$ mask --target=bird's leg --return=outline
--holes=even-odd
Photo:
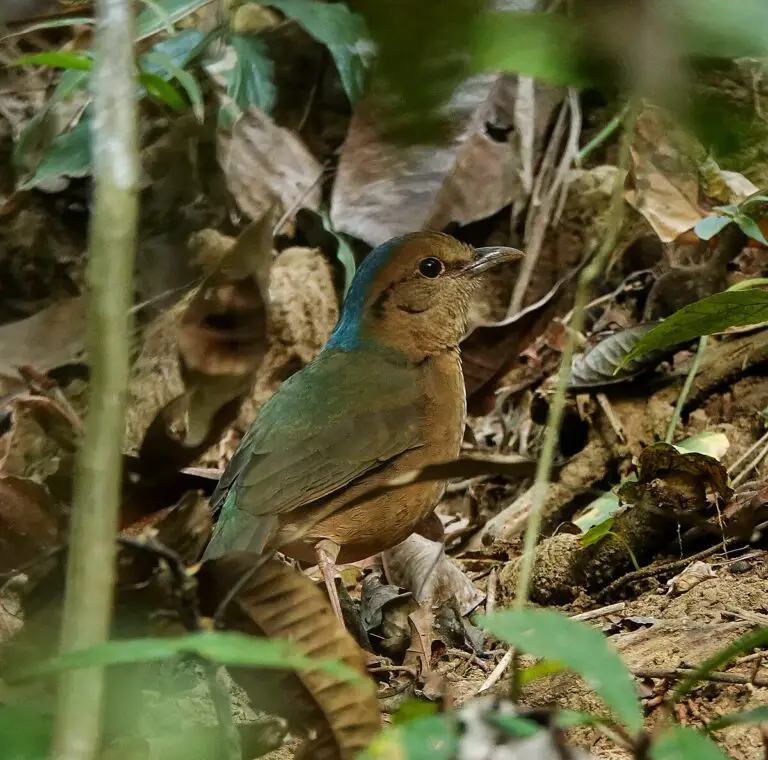
[[[316,544],[315,548],[318,566],[322,573],[332,608],[334,612],[344,626],[344,620],[340,602],[335,583],[335,578],[337,574],[335,563],[341,548],[333,542],[327,539],[323,539]]]

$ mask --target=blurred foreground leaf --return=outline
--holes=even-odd
[[[23,670],[8,674],[8,682],[24,681],[69,670],[98,666],[109,666],[163,660],[180,655],[195,655],[219,664],[232,666],[303,670],[322,670],[351,682],[363,682],[362,676],[353,669],[335,660],[315,660],[301,653],[289,642],[256,638],[232,632],[207,632],[176,638],[151,638],[110,642],[84,650],[61,654]]]
[[[693,729],[681,726],[674,726],[664,731],[653,743],[650,750],[650,757],[654,760],[726,760],[726,755],[709,738]]]
[[[269,5],[278,9],[288,17],[295,20],[312,36],[327,47],[334,60],[343,86],[351,102],[355,102],[361,94],[365,69],[361,54],[361,46],[368,35],[363,18],[353,12],[344,4],[339,2],[327,3],[314,0],[270,0]]]
[[[606,704],[626,725],[632,732],[641,731],[643,723],[643,717],[632,678],[619,656],[611,647],[601,633],[587,624],[572,620],[555,611],[542,609],[508,610],[479,618],[478,623],[493,635],[513,645],[521,651],[535,656],[557,661],[582,676],[588,685],[602,697]]]

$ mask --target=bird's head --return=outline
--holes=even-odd
[[[348,292],[339,321],[327,346],[349,351],[366,344],[383,345],[403,352],[416,360],[458,345],[466,330],[468,313],[472,298],[482,281],[481,274],[497,264],[516,260],[524,256],[520,250],[504,247],[475,248],[444,234],[433,232],[417,232],[392,239],[374,249],[364,260],[358,269]]]

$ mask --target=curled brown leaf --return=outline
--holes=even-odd
[[[336,659],[360,671],[365,672],[361,651],[346,630],[340,626],[323,594],[309,579],[277,560],[270,560],[254,570],[257,558],[242,551],[203,564],[197,576],[202,614],[211,616],[235,586],[242,582],[242,586],[223,613],[224,627],[260,637],[289,638],[308,656],[320,659]],[[307,671],[299,673],[232,668],[232,677],[245,689],[255,709],[287,718],[294,729],[305,734],[310,730],[316,732],[307,755],[316,760],[351,760],[370,743],[380,728],[380,713],[373,689],[367,690],[323,671]],[[252,577],[242,581],[251,571]]]

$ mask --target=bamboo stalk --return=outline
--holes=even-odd
[[[91,374],[90,398],[78,460],[70,525],[66,592],[61,635],[61,651],[79,650],[107,641],[111,622],[115,569],[115,558],[122,469],[121,451],[129,367],[130,313],[138,204],[138,154],[133,10],[131,0],[98,0],[94,72],[92,82],[94,100],[93,147],[94,199],[89,236],[89,279],[88,346]],[[93,760],[99,748],[104,682],[103,669],[91,668],[66,672],[60,678],[53,748],[54,760]]]

